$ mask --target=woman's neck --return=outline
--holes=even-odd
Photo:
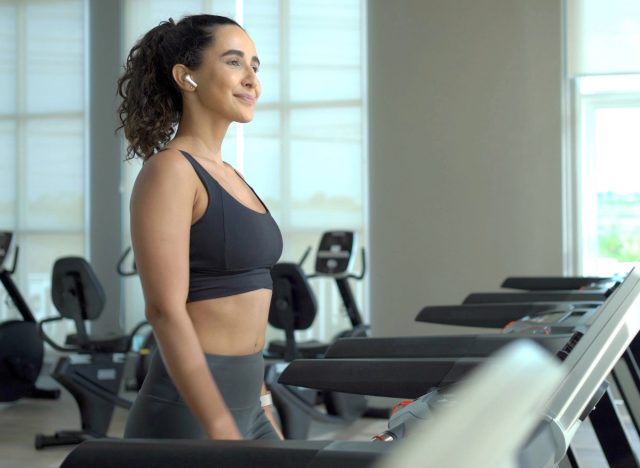
[[[222,142],[231,122],[210,121],[206,122],[210,119],[200,119],[198,120],[191,118],[187,115],[183,115],[181,119],[175,135],[171,142],[176,141],[176,146],[180,146],[180,149],[188,149],[194,152],[198,156],[206,158],[218,164],[223,164],[221,150]]]

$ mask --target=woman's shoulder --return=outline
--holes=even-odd
[[[152,173],[157,175],[167,173],[177,176],[193,176],[193,169],[191,164],[184,155],[182,151],[172,148],[166,148],[147,159],[142,167],[141,172]]]
[[[190,162],[187,159],[179,150],[172,148],[168,148],[155,154],[146,160],[141,169],[137,178],[136,183],[151,184],[159,183],[166,181],[173,183],[182,184],[187,183],[195,186],[195,182],[197,177]]]
[[[142,168],[149,166],[150,167],[156,166],[163,167],[189,167],[190,165],[183,151],[173,148],[165,148],[147,159]]]

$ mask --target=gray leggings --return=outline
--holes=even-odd
[[[148,373],[127,418],[124,434],[124,438],[156,438],[201,439],[208,438],[206,433],[179,394],[166,370],[160,354],[157,350],[152,356]],[[279,440],[278,435],[260,405],[259,397],[264,375],[264,363],[262,352],[256,354],[241,356],[226,356],[205,354],[208,365],[223,398],[244,438],[248,440],[258,439]]]

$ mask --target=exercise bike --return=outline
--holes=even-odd
[[[11,275],[15,272],[19,251],[18,247],[15,248],[12,267],[7,270],[3,265],[9,251],[13,235],[12,232],[2,231],[0,235],[0,280],[4,286],[11,300],[22,317],[22,320],[8,320],[0,324],[0,402],[12,402],[22,398],[57,399],[60,394],[60,389],[43,389],[36,386],[36,381],[42,368],[44,355],[44,348],[43,341],[38,334],[36,321],[30,309],[13,280]]]
[[[285,332],[285,340],[271,340],[264,353],[267,364],[265,381],[272,394],[275,406],[280,416],[283,433],[287,439],[306,439],[311,420],[335,424],[349,423],[361,417],[388,418],[389,410],[369,408],[365,396],[335,392],[320,392],[280,384],[277,380],[290,361],[300,358],[321,359],[331,344],[312,340],[298,343],[295,338],[295,331],[307,329],[313,324],[317,311],[317,301],[309,283],[310,278],[328,278],[334,280],[352,328],[338,333],[333,341],[339,338],[367,337],[369,326],[364,323],[349,283],[349,279],[362,280],[366,270],[365,251],[361,248],[362,270],[359,274],[350,273],[353,269],[356,235],[351,231],[328,231],[322,235],[316,255],[314,274],[306,275],[302,269],[312,247],[307,249],[299,262],[279,262],[272,268],[273,288],[268,324]],[[318,405],[324,405],[326,412],[318,409]]]
[[[39,449],[50,446],[77,444],[87,439],[105,437],[109,426],[115,406],[130,409],[131,402],[119,396],[126,354],[131,348],[133,338],[147,322],[142,322],[135,326],[131,333],[126,335],[97,338],[89,335],[86,324],[100,317],[106,302],[104,291],[90,264],[81,257],[63,257],[55,262],[52,275],[52,300],[60,315],[42,320],[39,324],[38,330],[42,338],[55,349],[69,355],[60,358],[51,376],[62,385],[75,399],[80,410],[81,430],[59,431],[50,436],[37,434],[35,438],[35,448]],[[76,332],[67,336],[64,345],[58,344],[46,334],[45,325],[64,319],[74,320]]]

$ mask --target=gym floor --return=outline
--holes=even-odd
[[[79,417],[77,407],[71,396],[64,389],[59,400],[45,400],[25,399],[9,404],[0,404],[0,468],[49,468],[58,467],[72,447],[52,447],[37,451],[33,446],[35,433],[51,434],[57,430],[79,428]],[[310,438],[320,440],[330,439],[353,440],[369,440],[372,435],[382,432],[386,427],[386,421],[370,419],[361,419],[349,426],[342,426],[319,424],[313,425]],[[576,434],[573,446],[579,459],[581,468],[602,468],[608,465],[601,452],[597,441],[587,421]],[[116,408],[109,433],[110,436],[121,437],[126,417],[126,410]],[[42,377],[39,382],[41,386],[51,388],[56,386],[54,381],[47,377]],[[640,441],[635,436],[634,441],[636,448],[640,449]],[[123,395],[132,399],[135,395]]]

